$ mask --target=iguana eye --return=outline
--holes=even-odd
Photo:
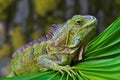
[[[76,21],[78,25],[81,25],[82,23],[82,21],[78,21],[80,20]]]

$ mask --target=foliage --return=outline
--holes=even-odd
[[[39,39],[41,35],[39,31],[37,30],[33,32],[32,35],[32,39],[35,40]]]
[[[78,67],[82,74],[82,76],[86,77],[87,79],[100,80],[119,80],[120,68],[119,70],[120,66],[119,64],[120,62],[120,35],[119,37],[120,31],[120,18],[118,18],[115,22],[108,27],[103,33],[98,36],[93,40],[89,43],[88,49],[85,55],[84,54],[83,62],[80,63],[76,66]]]
[[[72,72],[73,75],[71,76],[65,73],[61,74],[58,72],[50,71],[42,72],[34,74],[23,76],[14,77],[10,78],[4,78],[3,80],[35,80],[59,80],[78,80],[119,80],[120,68],[120,50],[120,35],[119,37],[120,31],[120,18],[118,18],[115,22],[108,27],[105,31],[94,39],[88,44],[88,48],[86,52],[83,57],[83,60],[78,63],[78,64],[74,66],[79,69],[77,74],[75,76]]]
[[[120,4],[120,0],[115,0],[116,4]]]
[[[9,44],[5,43],[1,49],[0,47],[0,57],[7,57],[11,52],[11,50]]]
[[[13,0],[0,0],[0,20],[5,20],[7,17],[7,13],[5,11],[9,6],[10,5],[15,1]]]
[[[37,13],[41,16],[45,16],[49,11],[54,10],[57,6],[57,5],[59,2],[59,0],[35,0],[35,9]]]
[[[104,26],[109,24],[119,16],[120,12],[119,8],[120,6],[120,0],[82,0],[61,0],[63,1],[57,0],[26,0],[29,6],[28,7],[29,15],[28,13],[27,19],[25,19],[24,25],[23,25],[25,33],[24,33],[20,31],[20,33],[14,34],[14,31],[12,35],[17,35],[13,38],[9,33],[10,29],[12,28],[14,23],[15,14],[18,13],[20,15],[24,14],[20,12],[19,11],[14,9],[18,9],[18,6],[20,10],[24,11],[24,9],[20,9],[19,5],[17,4],[16,6],[16,3],[18,3],[22,5],[26,5],[24,3],[25,0],[0,0],[0,21],[6,24],[4,25],[3,30],[5,33],[4,38],[5,36],[4,44],[0,50],[0,56],[4,56],[11,55],[16,49],[25,44],[25,39],[26,37],[26,41],[31,41],[31,39],[38,39],[38,37],[45,34],[45,32],[47,32],[49,26],[54,23],[58,23],[56,24],[62,23],[67,19],[71,17],[76,14],[81,14],[82,10],[86,12],[86,9],[88,13],[83,13],[86,14],[90,14],[97,17],[97,18],[99,22],[98,33],[106,27]],[[89,56],[91,55],[89,55],[87,60],[91,59]],[[21,25],[24,23],[18,23]],[[0,32],[2,35],[2,29]],[[101,51],[99,54],[102,52],[100,48],[100,52]],[[23,1],[23,4],[20,3]],[[85,7],[90,6],[87,8]],[[94,50],[94,49],[95,48],[91,49]],[[86,2],[87,4],[84,3]],[[80,4],[82,3],[83,5]],[[105,3],[107,4],[102,4]],[[36,27],[37,24],[37,29]],[[14,27],[13,29],[15,30]],[[1,72],[0,75],[1,77]],[[34,1],[34,5],[33,3]],[[101,43],[100,45],[102,45]],[[94,53],[93,51],[92,53]],[[85,56],[87,56],[86,54]],[[94,56],[96,56],[95,54]],[[83,8],[80,8],[81,7]],[[99,50],[99,47],[98,48]],[[104,52],[103,53],[104,55]]]
[[[23,33],[21,28],[18,24],[14,29],[11,35],[12,43],[14,52],[16,49],[17,51],[17,49],[25,44],[25,40],[24,33]]]

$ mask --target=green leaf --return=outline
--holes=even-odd
[[[87,52],[86,53],[84,57],[85,57],[84,60],[93,59],[98,58],[96,59],[101,58],[109,58],[115,56],[115,55],[119,55],[120,51],[120,18],[119,18],[115,21],[102,33],[89,43]]]
[[[75,66],[78,68],[79,68],[81,74],[83,78],[84,78],[84,77],[88,79],[86,79],[85,80],[89,79],[92,80],[119,80],[120,78],[120,17],[115,21],[102,33],[89,43],[87,50],[87,52],[86,52],[82,61]]]
[[[87,50],[83,57],[83,61],[82,59],[77,65],[74,66],[79,69],[78,70],[79,73],[76,73],[76,75],[72,74],[72,76],[69,75],[65,73],[62,74],[58,72],[52,71],[41,72],[34,74],[23,76],[14,77],[8,78],[4,78],[0,80],[119,80],[120,78],[120,18],[119,18],[111,24],[104,32],[99,35],[94,39],[90,42],[89,42]]]

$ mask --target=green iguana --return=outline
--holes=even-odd
[[[71,20],[70,18],[68,21],[61,25],[53,25],[54,27],[55,28],[51,31],[43,38],[39,40],[34,40],[36,41],[31,42],[24,46],[20,48],[12,55],[13,57],[12,63],[11,66],[12,70],[9,76],[16,76],[28,74],[43,71],[47,69],[48,70],[61,71],[72,72],[73,67],[70,67],[71,62],[77,58],[77,60],[81,60],[82,59],[82,55],[85,50],[85,46],[87,45],[88,41],[92,35],[97,24],[97,21],[95,17],[88,15],[84,16],[78,15],[74,15]]]

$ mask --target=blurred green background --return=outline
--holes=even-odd
[[[72,16],[77,14],[84,15],[91,15],[95,16],[98,20],[97,34],[101,33],[104,29],[114,21],[120,14],[120,0],[0,0],[0,77],[2,77],[6,76],[9,72],[9,66],[12,56],[11,58],[12,53],[20,47],[29,42],[33,40],[37,39],[46,34],[52,24],[60,24],[71,18]]]

